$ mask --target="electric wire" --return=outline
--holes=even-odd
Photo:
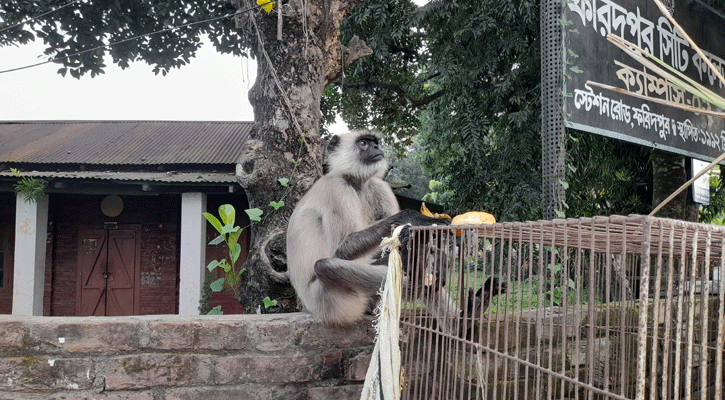
[[[84,50],[76,53],[60,57],[56,57],[48,60],[24,66],[0,71],[0,74],[32,68],[38,66],[60,61],[79,55],[101,49],[107,49],[116,45],[146,37],[183,28],[190,26],[219,20],[259,8],[272,2],[271,0],[264,3],[253,6],[243,10],[238,10],[233,13],[226,14],[222,16],[215,17],[200,21],[197,21],[152,32],[135,36],[130,38]]]
[[[5,27],[0,29],[0,33],[5,31],[27,23],[35,20],[42,17],[60,10],[68,6],[72,5],[81,1],[82,0],[74,0],[61,6],[55,8],[44,13],[42,13],[34,17],[29,18],[13,25]]]

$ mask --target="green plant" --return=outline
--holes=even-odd
[[[211,241],[208,245],[218,245],[225,242],[228,249],[228,259],[213,260],[206,266],[210,273],[217,268],[222,268],[225,276],[212,281],[208,277],[204,287],[204,295],[201,300],[200,311],[207,315],[223,315],[220,305],[210,309],[207,304],[210,292],[219,292],[227,287],[235,291],[240,289],[241,277],[246,268],[237,269],[235,265],[241,253],[241,245],[237,242],[244,228],[235,225],[236,211],[232,205],[224,204],[219,207],[219,218],[208,212],[203,213],[204,217],[218,231],[219,235]],[[252,221],[259,221],[262,212],[258,208],[245,210]],[[276,306],[278,301],[265,297],[264,302],[265,309]]]
[[[229,204],[224,204],[219,207],[219,213],[220,219],[208,212],[203,213],[204,217],[217,231],[220,234],[210,242],[209,245],[218,245],[224,242],[227,246],[228,250],[228,259],[224,258],[220,260],[213,260],[207,265],[207,269],[211,272],[218,267],[224,269],[224,277],[218,279],[210,283],[209,286],[212,292],[219,292],[224,288],[225,284],[234,290],[238,288],[241,281],[241,275],[245,269],[241,268],[238,272],[235,265],[238,260],[241,253],[241,245],[237,242],[243,230],[240,226],[235,226],[236,212],[234,207]]]
[[[570,278],[562,273],[562,263],[557,263],[555,264],[549,264],[547,267],[549,272],[548,277],[545,281],[545,289],[549,289],[544,293],[547,305],[561,306],[563,304],[564,296],[564,288],[562,284],[567,280],[569,281],[566,284],[570,290],[575,290],[575,282]]]
[[[23,177],[17,169],[11,168],[12,173],[21,178],[14,186],[16,193],[22,193],[24,196],[25,203],[36,202],[42,200],[45,196],[45,189],[47,186],[47,181],[30,177]]]

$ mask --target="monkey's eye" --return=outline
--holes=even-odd
[[[358,143],[358,144],[362,149],[366,149],[368,145],[368,143],[364,140],[360,140]]]

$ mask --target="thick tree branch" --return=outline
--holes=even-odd
[[[326,75],[326,85],[338,79],[344,70],[353,62],[359,59],[372,54],[374,52],[367,45],[366,43],[357,36],[353,36],[350,40],[347,46],[339,44],[339,49],[337,52],[339,59],[332,62],[332,65],[327,68]],[[341,56],[339,51],[340,49],[342,52]],[[342,64],[338,62],[342,60]]]
[[[413,99],[405,89],[399,86],[385,83],[374,80],[367,80],[363,82],[344,82],[343,86],[344,88],[363,89],[377,88],[389,91],[397,94],[400,98],[404,99],[409,106],[416,108],[422,107],[445,95],[447,91],[443,90],[440,90],[430,95],[420,99]],[[332,82],[338,86],[342,85],[340,81]]]

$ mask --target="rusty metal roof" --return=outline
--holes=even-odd
[[[153,182],[177,184],[184,183],[237,183],[237,178],[233,173],[217,172],[180,172],[176,171],[162,172],[124,172],[106,171],[102,172],[94,171],[76,171],[72,172],[50,171],[23,171],[21,177],[32,177],[37,178],[97,180],[119,182],[126,181],[137,182]],[[13,178],[17,179],[17,175],[10,171],[0,171],[0,178]]]
[[[29,163],[127,165],[192,164],[236,164],[242,152],[243,145],[249,137],[253,122],[179,122],[157,121],[55,121],[51,122],[0,122],[0,162]]]

